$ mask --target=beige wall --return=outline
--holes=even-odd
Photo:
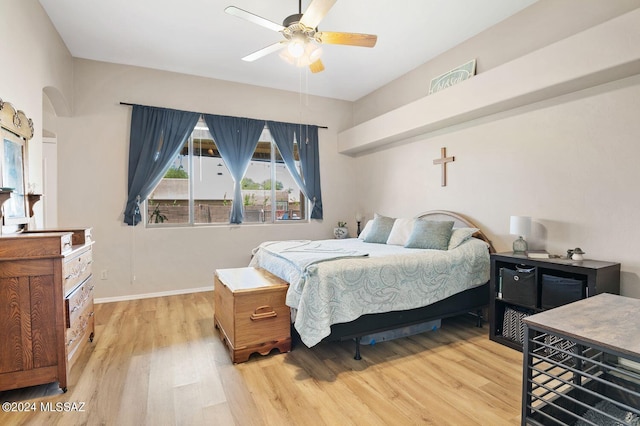
[[[622,294],[640,298],[640,261],[635,253],[636,234],[633,230],[640,206],[636,187],[640,174],[636,159],[640,156],[638,141],[640,134],[640,74],[629,77],[447,128],[355,158],[359,177],[358,190],[369,218],[375,212],[396,216],[409,216],[429,209],[447,209],[465,214],[485,229],[499,251],[508,251],[514,238],[508,230],[509,215],[529,215],[533,217],[535,234],[530,238],[533,248],[545,248],[558,255],[578,246],[587,252],[589,258],[620,262],[622,266]],[[559,2],[557,11],[546,1],[526,11],[528,18],[539,25],[552,21],[568,2]],[[506,37],[499,27],[473,41],[479,52],[491,52],[491,46],[504,45]],[[432,160],[439,157],[441,147],[446,147],[448,155],[455,155],[455,162],[448,165],[448,186],[440,187],[440,166],[432,166]],[[394,110],[397,100],[388,94],[388,87],[367,97],[378,111]],[[371,107],[364,98],[354,106],[354,117],[371,119]],[[391,87],[417,87],[412,75],[392,83]],[[455,49],[445,55],[458,57]],[[484,62],[483,55],[478,55],[478,63]],[[614,4],[608,14],[623,2]],[[509,22],[503,22],[507,27],[515,27]],[[453,104],[456,99],[442,99]]]
[[[351,158],[336,153],[337,130],[350,120],[350,106],[348,102],[312,97],[307,104],[300,105],[299,94],[246,85],[141,68],[76,59],[74,63],[74,83],[75,115],[70,118],[60,118],[57,123],[59,143],[59,225],[64,226],[93,225],[96,243],[93,267],[97,278],[96,297],[103,298],[175,291],[212,286],[213,273],[216,268],[240,267],[249,264],[251,250],[264,240],[296,238],[330,238],[335,222],[353,217],[353,186],[347,183],[355,181]],[[296,224],[188,227],[165,229],[146,229],[142,226],[130,227],[122,224],[122,214],[127,194],[127,165],[131,108],[118,103],[126,102],[203,112],[293,122],[302,121],[329,127],[320,131],[320,151],[325,220]],[[103,271],[107,271],[108,279],[100,280]]]
[[[17,108],[22,110],[34,121],[34,136],[29,145],[29,183],[35,184],[37,193],[43,190],[42,163],[42,137],[45,118],[43,112],[43,91],[45,90],[53,96],[56,103],[64,105],[60,108],[68,110],[71,106],[72,78],[72,57],[37,0],[1,0],[0,5],[0,28],[2,28],[3,40],[0,44],[0,98],[11,103]],[[37,203],[37,213],[41,215],[41,203]]]

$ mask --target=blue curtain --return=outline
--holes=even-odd
[[[296,183],[301,189],[305,197],[309,198],[301,175],[295,166],[294,149],[294,138],[297,125],[293,124],[278,122],[268,121],[267,124],[270,132],[278,148],[287,168],[291,174]]]
[[[234,181],[234,194],[230,218],[230,223],[243,223],[243,204],[241,183],[257,145],[261,133],[264,128],[265,121],[246,118],[212,115],[205,114],[204,118],[221,156],[227,167]]]
[[[318,126],[314,125],[302,125],[298,127],[297,138],[299,142],[301,170],[306,184],[307,195],[312,203],[311,219],[323,219],[323,213],[319,159],[319,147]]]
[[[271,134],[281,154],[287,168],[304,194],[312,203],[312,209],[310,217],[314,219],[322,219],[323,215],[320,185],[318,134],[318,126],[268,121],[267,123]],[[301,170],[302,174],[299,173],[295,166],[294,149],[294,135],[298,142]]]
[[[139,203],[146,199],[164,175],[186,140],[193,130],[199,118],[199,113],[144,106],[133,105],[131,121],[128,178],[128,196],[124,213],[124,222],[134,226],[141,222]]]

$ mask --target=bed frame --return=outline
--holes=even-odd
[[[478,321],[477,325],[481,328],[483,319],[482,314],[482,309],[489,304],[489,283],[469,289],[427,306],[409,310],[364,315],[350,322],[331,325],[331,334],[322,341],[330,341],[354,339],[356,345],[354,358],[360,361],[360,341],[362,336],[390,330],[421,323],[469,313],[476,313]],[[442,210],[424,212],[415,217],[421,219],[447,221],[454,220],[454,227],[462,227],[479,228],[474,223],[459,214]],[[478,231],[473,236],[486,242],[490,253],[496,253],[491,242],[482,231]],[[300,340],[296,331],[296,340]]]

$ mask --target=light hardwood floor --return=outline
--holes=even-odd
[[[0,412],[0,424],[81,425],[406,425],[414,424],[453,425],[519,425],[521,392],[521,353],[488,340],[488,328],[475,328],[473,318],[462,317],[443,321],[440,330],[363,347],[361,362],[353,359],[353,342],[322,343],[310,349],[298,344],[289,354],[253,355],[247,363],[233,365],[213,323],[213,292],[96,305],[96,338],[88,350],[71,373],[68,393],[61,393],[55,384],[0,393],[0,401],[29,403],[34,412]],[[55,409],[57,403],[67,403],[68,408],[83,408],[81,412],[44,412],[48,404]]]

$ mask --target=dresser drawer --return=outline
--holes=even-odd
[[[92,282],[91,278],[88,278],[65,299],[65,314],[66,312],[65,323],[67,328],[71,328],[72,324],[77,323],[79,317],[84,314],[87,309],[93,312],[94,285]]]
[[[91,275],[92,251],[90,246],[76,254],[75,252],[70,258],[65,258],[63,266],[63,278],[64,294],[67,295],[73,291],[78,285]]]
[[[94,328],[94,310],[92,292],[91,297],[85,301],[81,309],[79,309],[71,315],[71,321],[65,333],[65,342],[67,358],[69,362],[69,367],[71,366],[83,348],[88,342],[93,340]]]
[[[89,342],[93,340],[94,328],[94,322],[93,311],[86,317],[81,317],[79,321],[74,328],[67,329],[66,336],[66,343],[67,365],[69,369],[72,366],[82,351],[82,350]]]
[[[3,235],[0,239],[0,258],[14,258],[18,259],[39,258],[63,255],[71,252],[73,248],[72,243],[72,234],[59,232],[32,232],[26,231],[22,233],[11,235]]]
[[[63,253],[67,252],[72,249],[72,246],[90,245],[93,241],[92,236],[92,228],[58,228],[54,229],[30,229],[23,232],[23,234],[37,234],[64,233],[66,234],[71,233],[71,235],[63,241]]]

